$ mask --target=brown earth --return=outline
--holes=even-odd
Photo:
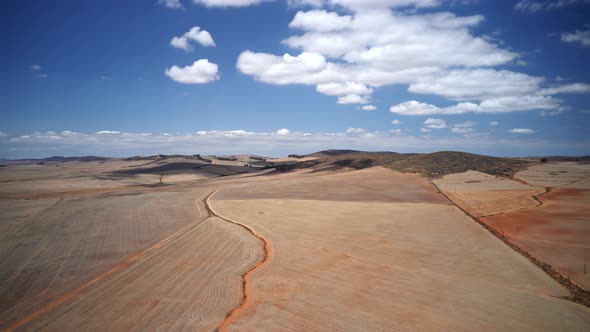
[[[551,265],[565,276],[569,276],[574,281],[586,290],[590,290],[590,190],[558,188],[538,198],[544,204],[534,209],[513,212],[482,218],[483,221],[503,233],[512,241],[542,261]]]
[[[418,202],[442,204],[449,204],[445,198],[436,194],[437,190],[424,178],[417,174],[404,174],[381,167],[373,167],[364,170],[327,173],[297,173],[292,175],[286,174],[282,176],[267,176],[269,181],[253,184],[237,185],[222,191],[216,195],[216,199],[259,199],[272,198],[322,200],[341,201],[369,201],[392,202]]]
[[[308,162],[318,166],[302,171],[275,173],[228,164],[211,165],[197,158],[175,156],[99,161],[52,161],[42,165],[8,166],[0,171],[0,330],[209,330],[221,327],[249,330],[300,329],[364,330],[368,329],[489,330],[587,329],[590,325],[588,308],[563,299],[569,292],[520,255],[503,244],[453,206],[425,178],[377,167],[354,171],[350,169],[400,157],[395,153],[364,154],[357,160],[348,152],[326,154]],[[203,199],[216,190],[210,204],[222,218],[210,217]],[[159,172],[166,172],[163,184],[159,184]]]
[[[434,180],[433,183],[451,200],[465,210],[471,215],[477,217],[491,215],[511,211],[531,208],[541,204],[532,196],[541,194],[545,192],[545,188],[534,187],[520,182],[475,171],[467,171],[469,172],[446,175],[444,178]]]
[[[561,299],[568,292],[525,258],[503,244],[453,206],[437,204],[414,203],[350,202],[280,199],[217,200],[215,194],[211,201],[212,208],[222,216],[247,225],[270,242],[272,255],[268,262],[251,275],[251,302],[232,321],[228,331],[313,330],[320,327],[331,330],[445,330],[462,331],[485,330],[534,330],[585,329],[590,327],[590,309]]]

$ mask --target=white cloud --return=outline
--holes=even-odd
[[[187,84],[197,84],[208,83],[219,79],[218,65],[210,62],[206,59],[201,59],[194,62],[191,66],[181,67],[174,65],[170,68],[165,70],[165,74],[175,81]]]
[[[361,108],[362,110],[367,111],[373,111],[377,109],[378,108],[373,105],[363,105]]]
[[[436,129],[442,129],[447,128],[447,124],[445,120],[443,119],[433,118],[429,118],[423,123],[425,124],[427,128]]]
[[[252,132],[244,130],[212,130],[193,133],[135,133],[123,132],[116,134],[75,133],[70,131],[37,133],[15,136],[0,137],[0,158],[19,158],[42,157],[54,155],[94,155],[127,157],[135,155],[174,154],[236,154],[251,153],[266,156],[283,156],[293,153],[303,154],[326,149],[386,150],[400,152],[431,152],[443,150],[457,150],[475,153],[516,156],[565,154],[580,155],[586,154],[590,143],[588,139],[576,141],[543,140],[532,135],[523,135],[506,138],[491,137],[480,134],[467,133],[468,138],[463,136],[440,137],[431,137],[427,135],[408,136],[403,132],[365,132],[351,135],[345,132],[325,133],[314,133],[292,132],[287,135],[279,135],[275,132]]]
[[[365,96],[361,96],[356,94],[348,94],[350,95],[346,95],[338,97],[338,99],[337,103],[340,104],[364,104],[369,103],[369,99]]]
[[[538,94],[545,95],[551,95],[567,93],[571,94],[578,93],[584,94],[585,93],[590,93],[590,84],[575,83],[569,84],[548,88],[541,89]]]
[[[476,130],[472,128],[458,127],[453,127],[451,130],[452,132],[457,133],[470,133],[475,131]]]
[[[434,7],[438,6],[443,2],[440,0],[327,0],[326,2],[334,5],[338,5],[342,6],[346,8],[351,8],[355,10],[370,9],[394,8],[397,7]]]
[[[490,127],[491,126],[495,126],[499,125],[499,122],[497,121],[493,121],[489,122]]]
[[[112,80],[112,77],[108,76],[100,76],[99,79],[102,80]]]
[[[586,47],[590,47],[590,28],[589,28],[585,30],[576,30],[575,32],[571,33],[564,33],[561,35],[561,39],[563,42],[574,43],[578,43]]]
[[[270,1],[268,0],[192,0],[196,4],[203,5],[207,7],[243,7],[260,4],[265,1]]]
[[[324,2],[324,0],[288,0],[288,5],[293,8],[302,7],[307,7],[307,6],[316,8],[322,6]]]
[[[43,74],[39,74],[38,77],[41,78],[47,78],[48,76],[48,74],[42,73]]]
[[[400,125],[401,123],[402,122],[397,119],[394,119],[392,122],[393,125]]]
[[[175,9],[182,9],[183,7],[182,2],[181,4],[180,0],[158,0],[158,3],[168,8]]]
[[[275,133],[278,135],[279,135],[283,136],[291,134],[289,133],[291,132],[287,129],[284,128],[279,130]]]
[[[477,123],[472,121],[465,121],[465,122],[453,125],[451,131],[455,133],[471,133],[475,131],[474,126],[478,124]]]
[[[317,85],[316,90],[321,93],[326,95],[335,96],[339,96],[352,94],[363,95],[371,94],[374,91],[365,85],[360,83],[352,82],[346,82],[344,83],[329,83],[321,84]]]
[[[36,72],[36,71],[40,71],[42,69],[40,65],[35,64],[30,66],[30,70]]]
[[[326,32],[344,30],[352,26],[352,17],[348,15],[344,16],[340,16],[335,12],[328,12],[324,10],[314,10],[305,12],[298,11],[292,21],[290,22],[289,27],[296,28],[308,31]]]
[[[394,134],[399,135],[403,134],[403,130],[401,129],[391,129],[393,130],[389,130],[388,132]]]
[[[347,134],[359,134],[366,133],[366,130],[362,128],[348,128],[346,131]]]
[[[552,10],[561,8],[573,5],[585,3],[590,3],[590,0],[521,0],[515,4],[515,9],[528,12],[533,13],[541,11]]]
[[[510,133],[525,134],[531,134],[535,132],[534,130],[526,128],[516,128],[509,130]]]
[[[100,135],[109,134],[111,135],[116,134],[120,134],[120,131],[116,131],[102,130],[104,131],[99,131],[94,134]]]
[[[512,97],[502,97],[485,100],[479,103],[467,102],[463,102],[450,106],[441,108],[431,104],[423,103],[416,101],[410,101],[392,106],[389,112],[402,115],[423,115],[446,114],[483,113],[504,113],[518,111],[541,110],[558,110],[562,108],[557,100],[551,97],[539,96],[516,96]]]
[[[195,26],[181,36],[179,37],[173,37],[170,42],[170,45],[176,48],[182,49],[186,51],[191,51],[193,48],[191,44],[191,41],[195,42],[205,47],[210,46],[214,47],[215,43],[212,38],[210,33],[208,31],[204,30],[197,26]]]
[[[423,81],[419,81],[410,85],[408,90],[413,93],[434,94],[446,97],[453,100],[479,100],[510,95],[519,95],[534,94],[543,81],[543,78],[535,77],[520,73],[513,72],[505,70],[483,69],[460,69],[442,73],[436,76],[427,78]]]
[[[249,51],[245,51],[240,54],[237,63],[237,67],[241,72],[252,76],[256,79],[263,82],[279,85],[294,84],[301,84],[314,85],[335,82],[346,82],[332,70],[335,66],[327,63],[325,57],[316,53],[308,53],[304,52],[297,56],[292,56],[288,53],[283,55],[282,57],[264,53],[256,53]]]
[[[431,129],[425,128],[421,128],[420,131],[424,133],[427,133],[432,131]]]
[[[433,105],[416,101],[409,101],[391,107],[389,111],[396,114],[405,115],[421,115],[440,114],[440,109]]]
[[[237,69],[261,82],[278,85],[296,84],[315,85],[318,92],[341,97],[339,103],[366,103],[375,89],[384,85],[407,84],[410,92],[420,94],[433,94],[462,103],[448,107],[440,107],[416,101],[393,106],[393,110],[400,110],[399,114],[457,114],[471,112],[490,113],[537,110],[552,111],[563,109],[563,101],[550,96],[559,93],[588,93],[563,86],[547,87],[546,79],[512,71],[493,69],[497,65],[516,64],[520,55],[487,36],[478,36],[472,31],[486,19],[482,15],[458,16],[449,12],[413,13],[395,9],[405,7],[436,7],[444,2],[433,0],[316,0],[310,1],[289,1],[293,5],[311,5],[319,9],[297,12],[289,25],[298,31],[281,42],[299,53],[280,56],[247,50],[240,55],[237,62]],[[362,91],[343,91],[352,84],[361,87]],[[579,88],[585,84],[573,83]]]

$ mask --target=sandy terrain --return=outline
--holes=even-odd
[[[1,168],[0,178],[0,330],[150,330],[290,330],[590,330],[590,309],[562,298],[569,292],[521,255],[512,250],[450,203],[426,178],[375,167],[357,171],[346,169],[323,171],[312,169],[281,173],[221,165],[209,165],[194,159],[171,157],[165,160],[113,160],[105,162],[73,162]],[[444,179],[466,196],[465,203],[474,195],[522,197],[531,187],[518,182],[472,174]],[[582,211],[586,196],[579,199],[555,200],[556,210],[566,203]],[[210,205],[220,217],[211,214],[203,200],[214,191]],[[572,242],[565,234],[556,248],[557,252]],[[585,234],[583,228],[574,228],[572,233]],[[157,184],[163,171],[165,184]],[[551,207],[549,203],[528,212]]]
[[[565,163],[551,163],[535,165],[531,167],[527,170],[516,173],[515,177],[532,185],[542,187],[558,187],[571,185],[590,176],[590,165],[588,165],[564,162]]]
[[[229,330],[242,331],[283,330],[313,330],[320,326],[328,330],[532,330],[582,330],[590,328],[590,309],[558,298],[567,294],[565,290],[527,260],[506,246],[454,207],[440,204],[341,202],[271,199],[243,200],[217,200],[214,195],[211,204],[220,215],[250,226],[270,242],[272,255],[268,262],[251,275],[251,303],[229,324]]]
[[[2,262],[0,273],[0,294],[3,300],[0,305],[0,321],[31,307],[31,303],[35,303],[64,292],[85,282],[100,272],[124,260],[129,256],[152,245],[173,232],[203,216],[204,211],[199,212],[194,206],[195,192],[171,192],[136,195],[117,195],[102,197],[62,199],[38,211],[9,232],[0,235],[0,258]]]
[[[114,276],[97,283],[84,292],[72,296],[57,305],[55,309],[41,314],[21,326],[27,330],[70,331],[88,330],[111,331],[133,331],[176,330],[209,331],[219,326],[228,312],[240,303],[240,271],[245,270],[260,258],[261,250],[258,241],[242,229],[217,218],[210,218],[186,231],[180,236],[145,255],[141,260],[122,270]]]
[[[531,196],[541,194],[545,192],[544,188],[530,186],[519,182],[474,171],[467,171],[469,172],[447,175],[441,179],[434,180],[433,183],[449,197],[454,202],[474,216],[486,216],[511,211],[531,208],[539,205],[539,202]]]
[[[569,276],[583,288],[590,291],[590,190],[570,189],[555,189],[539,198],[544,205],[533,209],[508,213],[481,219],[503,233],[512,241],[546,263],[550,264],[564,275]],[[586,273],[583,271],[586,264]]]
[[[215,196],[219,199],[244,199],[279,198],[325,200],[348,201],[415,202],[448,204],[447,200],[440,195],[434,195],[437,191],[425,178],[415,174],[404,174],[381,167],[374,167],[358,171],[322,172],[314,173],[310,172],[292,173],[285,176],[276,177],[272,175],[265,176],[268,181],[241,186],[237,185],[222,191]]]

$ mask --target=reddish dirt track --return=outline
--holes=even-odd
[[[551,265],[565,276],[569,276],[584,289],[590,290],[590,214],[590,190],[565,189],[555,189],[539,198],[543,205],[536,208],[481,218],[486,223],[507,236],[510,240],[542,261]],[[584,265],[586,265],[586,273],[584,273]]]

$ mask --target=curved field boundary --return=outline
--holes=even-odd
[[[547,273],[550,277],[556,281],[570,292],[571,296],[565,299],[578,303],[590,308],[590,292],[586,291],[570,279],[563,275],[550,265],[539,260],[528,252],[512,242],[503,234],[487,224],[484,221],[477,217],[472,216],[469,212],[455,203],[433,182],[432,183],[439,191],[443,196],[464,213],[482,226],[488,231],[502,241],[511,248],[522,255],[534,264]],[[544,188],[547,190],[543,193],[538,195],[533,195],[533,198],[541,204],[535,207],[543,206],[543,204],[538,197],[549,192],[550,188]]]
[[[217,329],[217,331],[224,332],[239,313],[244,310],[250,302],[251,298],[250,291],[251,286],[250,275],[257,270],[269,260],[271,254],[270,243],[263,237],[247,225],[225,218],[217,214],[211,207],[208,199],[218,191],[215,190],[208,195],[203,201],[204,204],[209,214],[225,221],[239,226],[245,229],[261,241],[263,245],[263,256],[260,262],[259,262],[241,276],[242,282],[242,296],[240,302],[240,304],[229,312],[224,320]]]

